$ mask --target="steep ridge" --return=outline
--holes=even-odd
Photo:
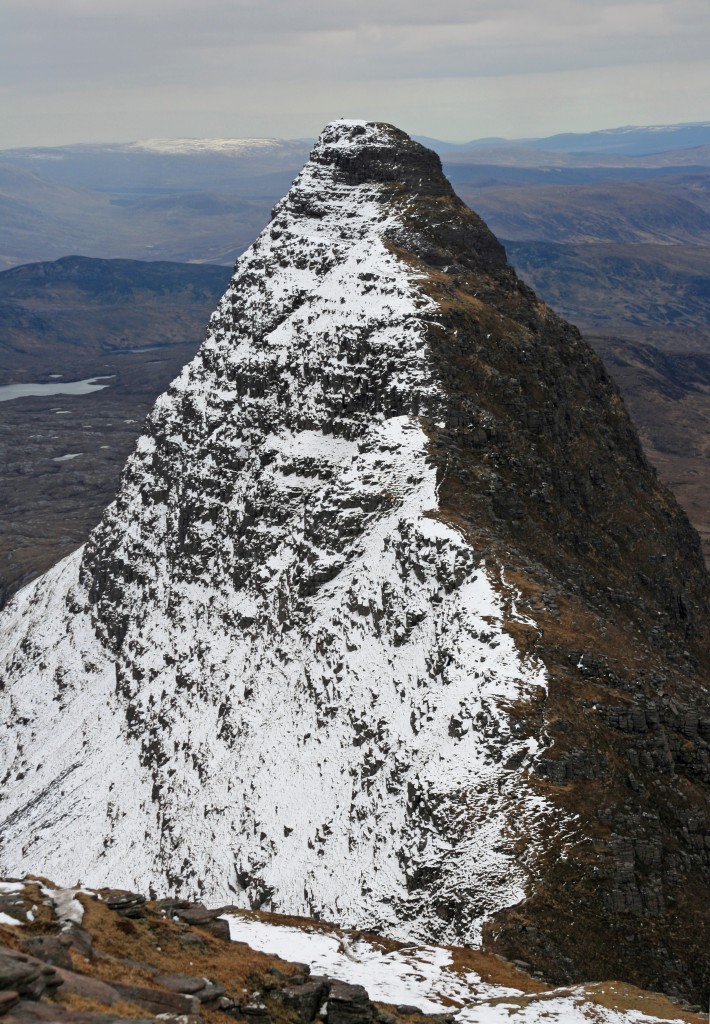
[[[708,817],[708,585],[696,534],[647,464],[616,390],[586,343],[518,281],[496,239],[453,193],[435,156],[389,125],[341,120],[326,127],[302,173],[236,271],[198,355],[158,402],[122,478],[119,495],[86,546],[22,592],[1,619],[5,736],[1,869],[44,871],[63,882],[104,883],[310,915],[420,938],[487,944],[514,953],[558,980],[617,975],[697,997],[708,994]]]

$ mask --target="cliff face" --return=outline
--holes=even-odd
[[[517,280],[495,238],[453,194],[436,157],[387,124],[340,121],[326,127],[305,169],[237,268],[197,357],[159,400],[123,476],[119,494],[85,548],[24,591],[2,619],[3,699],[7,721],[2,868],[128,886],[266,907],[447,941],[487,941],[541,967],[556,979],[617,974],[698,994],[707,982],[708,808],[708,589],[696,535],[643,459],[635,432],[603,367],[573,328],[559,320]]]

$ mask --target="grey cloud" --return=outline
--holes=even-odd
[[[542,0],[534,4],[520,0],[443,0],[435,4],[413,0],[358,0],[294,2],[290,0],[205,0],[199,6],[179,0],[162,0],[90,3],[85,0],[65,0],[60,5],[46,0],[5,0],[6,47],[13,75],[22,73],[19,57],[25,55],[27,71],[42,76],[44,69],[74,77],[93,71],[100,77],[142,67],[144,78],[167,73],[178,56],[191,55],[195,63],[180,69],[189,77],[203,60],[208,74],[210,53],[226,50],[239,55],[239,67],[263,74],[276,69],[260,67],[270,53],[287,75],[311,66],[342,78],[359,65],[381,71],[389,64],[395,76],[422,72],[430,75],[467,73],[474,58],[477,73],[496,74],[515,72],[520,59],[528,71],[598,62],[603,66],[625,54],[631,59],[659,59],[659,54],[689,56],[708,43],[710,9],[693,0],[649,4],[623,0],[599,4],[584,0]]]
[[[14,26],[39,38],[63,32],[87,37],[107,32],[136,37],[142,32],[158,37],[233,45],[241,38],[312,35],[323,32],[431,26],[481,26],[495,21],[514,34],[522,22],[533,27],[531,42],[543,40],[549,31],[561,25],[598,27],[607,32],[630,28],[642,38],[651,22],[661,17],[672,35],[675,27],[685,26],[706,31],[710,22],[710,10],[698,0],[661,0],[655,3],[632,0],[607,0],[601,3],[590,0],[485,0],[375,0],[260,0],[206,0],[198,5],[194,0],[112,0],[64,0],[60,5],[53,0],[4,0],[2,17],[10,34]]]
[[[286,108],[298,120],[304,109],[291,109],[297,92],[314,118],[332,96],[370,95],[377,82],[383,104],[414,91],[412,83],[423,83],[432,95],[435,83],[469,80],[494,79],[498,85],[521,75],[566,75],[588,70],[607,77],[611,69],[625,68],[630,87],[635,80],[654,93],[650,67],[705,60],[710,38],[710,6],[699,0],[644,2],[628,0],[390,0],[202,0],[61,0],[3,0],[0,16],[0,82],[8,91],[15,114],[46,96],[73,104],[78,119],[120,102],[136,111],[136,124],[145,123],[146,109],[165,110],[166,117],[185,112],[183,134],[196,134],[197,110],[209,117],[232,91],[237,106],[262,110],[263,125],[258,134],[273,133]],[[683,100],[678,84],[676,100],[680,112]],[[273,104],[271,112],[262,105],[267,96]],[[502,123],[499,135],[513,130]],[[671,79],[663,87],[675,89]]]

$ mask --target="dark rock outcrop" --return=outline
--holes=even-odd
[[[3,947],[0,951],[0,990],[15,992],[20,998],[38,1000],[46,993],[50,993],[58,988],[62,983],[60,976],[54,968],[35,958]]]
[[[322,1006],[328,997],[331,986],[330,980],[324,978],[312,977],[300,984],[288,986],[283,989],[280,996],[285,1005],[296,1010],[301,1021],[307,1024],[315,1020]]]
[[[347,984],[341,981],[333,981],[330,986],[327,1004],[327,1024],[371,1024],[373,1017],[372,1007],[366,989],[360,985]]]

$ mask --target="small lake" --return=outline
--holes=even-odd
[[[90,394],[108,387],[110,385],[98,383],[100,381],[113,379],[114,375],[110,375],[78,381],[59,381],[51,383],[22,383],[0,386],[0,402],[30,397],[47,397],[57,395],[83,395]]]

